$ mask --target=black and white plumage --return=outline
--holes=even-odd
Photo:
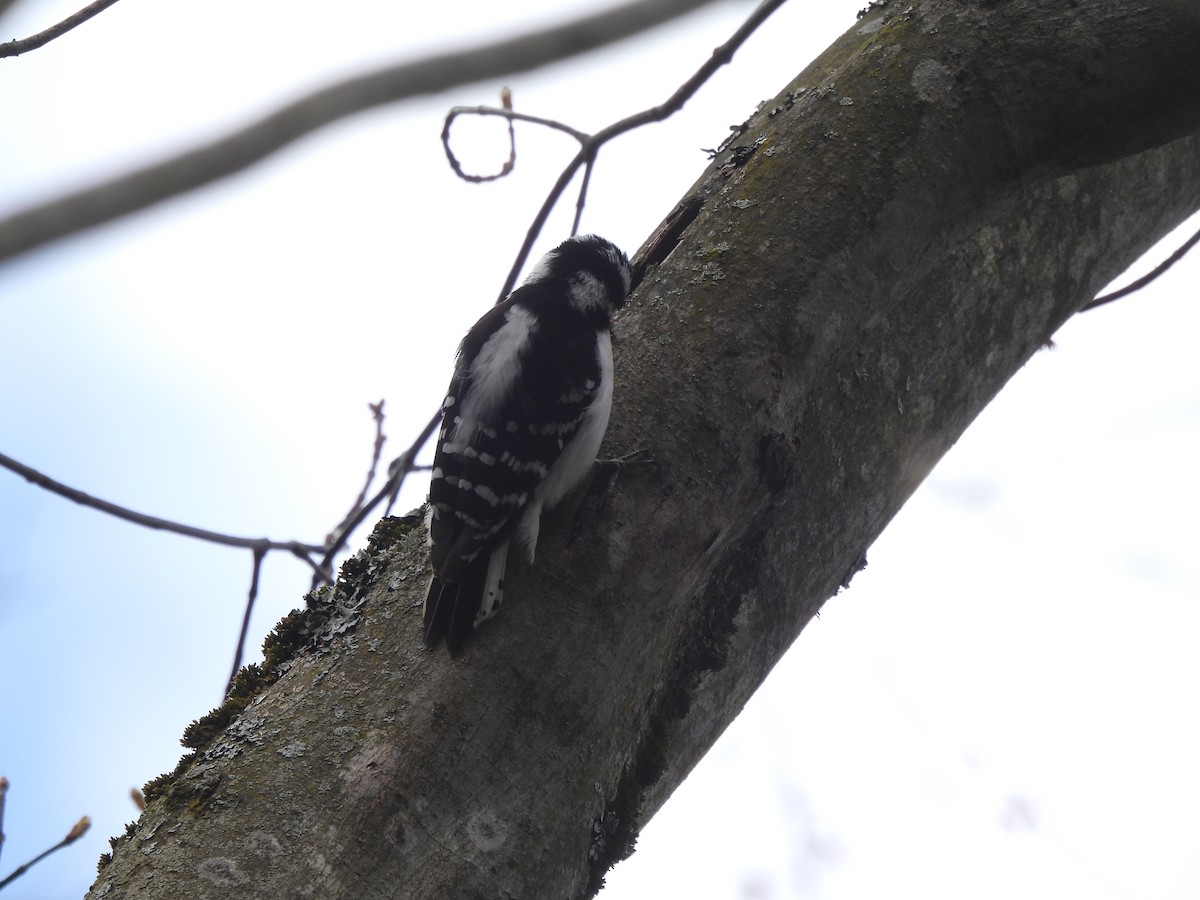
[[[594,461],[608,424],[613,386],[610,317],[623,304],[630,289],[631,269],[625,254],[609,241],[594,235],[572,237],[544,256],[517,289],[474,324],[459,347],[454,373],[444,403],[430,489],[428,523],[433,574],[424,608],[424,641],[431,649],[444,639],[453,654],[476,625],[495,614],[501,604],[509,543],[514,531],[533,561],[542,510],[553,506],[580,483]]]

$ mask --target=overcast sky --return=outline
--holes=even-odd
[[[815,620],[741,716],[642,835],[636,855],[611,873],[604,900],[665,896],[729,898],[1194,898],[1200,895],[1200,741],[1195,724],[1200,594],[1195,511],[1200,505],[1200,395],[1194,363],[1199,263],[1186,260],[1151,289],[1071,321],[1014,379],[928,479],[869,553],[869,568]],[[447,107],[496,103],[501,83],[487,83],[357,117],[215,187],[0,267],[0,450],[71,485],[138,510],[236,534],[320,541],[361,487],[374,432],[367,404],[385,398],[390,448],[398,452],[437,406],[461,335],[492,301],[537,206],[574,147],[566,136],[522,130],[517,173],[498,185],[466,186],[448,171],[438,137]],[[79,897],[94,877],[96,857],[136,814],[127,791],[176,765],[182,728],[221,700],[243,607],[251,556],[133,527],[63,501],[0,471],[0,773],[10,779],[0,876],[62,837],[82,813],[93,817],[92,832],[9,887],[5,899]],[[557,3],[418,5],[342,0],[333,19],[280,0],[125,0],[65,37],[19,59],[0,60],[0,214],[212,135],[332,77],[537,24]],[[583,224],[633,252],[705,168],[705,153],[849,26],[861,2],[791,2],[679,116],[604,149]],[[518,108],[592,130],[665,98],[751,10],[747,3],[724,3],[606,52],[508,80]],[[267,561],[250,645],[301,599],[309,578],[298,562],[273,555]],[[76,2],[24,0],[0,21],[0,41],[33,33],[73,11]],[[494,168],[505,155],[495,130],[462,125],[459,147],[478,169]],[[539,247],[554,244],[569,231],[570,201]],[[400,508],[419,505],[426,485],[413,483]]]

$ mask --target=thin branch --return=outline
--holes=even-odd
[[[445,117],[441,138],[445,154],[452,169],[461,179],[473,183],[483,183],[498,180],[512,173],[516,164],[516,154],[514,122],[519,121],[535,124],[569,134],[583,145],[591,136],[559,121],[515,112],[511,106],[511,93],[506,90],[503,94],[505,105],[501,108],[483,106],[451,108]],[[509,157],[498,173],[490,175],[473,175],[465,173],[451,147],[450,138],[451,129],[455,119],[463,115],[503,117],[508,121],[508,132],[510,144]]]
[[[96,0],[91,4],[43,31],[24,39],[9,41],[0,45],[0,58],[14,57],[41,47],[71,30],[116,3],[118,0]]]
[[[267,550],[256,547],[253,554],[254,559],[252,577],[239,638],[236,649],[234,661],[226,688],[222,696],[222,702],[228,697],[241,665],[253,609],[258,593],[261,565]]]
[[[214,141],[127,174],[19,212],[0,222],[0,261],[10,259],[55,240],[90,229],[243,170],[312,132],[362,111],[409,98],[440,92],[452,87],[526,71],[593,50],[661,24],[697,8],[712,0],[639,0],[529,34],[487,44],[468,51],[439,54],[418,61],[399,63],[322,88]]]
[[[324,567],[313,559],[310,554],[311,551],[307,551],[300,549],[300,544],[295,547],[287,548],[299,559],[313,569],[315,578],[320,581],[329,584],[334,584],[334,577],[328,567]],[[324,547],[320,548],[323,552]]]
[[[584,170],[579,193],[576,203],[576,208],[571,230],[571,236],[577,235],[586,203],[587,193],[595,163],[595,155],[585,162]]]
[[[514,119],[519,117],[525,120],[529,119],[509,110],[497,110],[486,107],[453,107],[447,115],[441,136],[444,150],[451,168],[460,179],[473,183],[483,183],[498,180],[510,174],[515,167],[516,153]],[[510,145],[509,157],[502,166],[500,172],[490,175],[472,175],[465,172],[451,148],[450,141],[450,132],[453,121],[459,115],[468,113],[479,115],[504,115],[508,120],[508,133]]]
[[[392,498],[387,508],[388,513],[406,476],[416,469],[415,458],[441,421],[442,415],[440,408],[408,448],[389,465],[389,479],[372,498],[358,510],[357,514],[347,522],[346,526],[333,542],[325,548],[321,564],[323,568],[329,569],[335,556],[344,548],[349,536],[384,499]]]
[[[415,457],[442,421],[443,412],[440,408],[431,418],[413,443],[398,457],[389,464],[389,484],[385,485],[385,489],[390,487],[389,502],[384,514],[389,515],[404,480],[411,473],[428,467],[415,465]]]
[[[136,512],[65,485],[5,455],[0,452],[0,466],[14,472],[37,486],[82,505],[148,528],[166,531],[222,545],[255,550],[286,550],[302,558],[325,551],[325,545],[306,544],[296,541],[275,541],[264,538],[257,539],[240,537],[211,531]]]
[[[516,154],[514,122],[521,121],[539,125],[572,135],[585,149],[593,137],[558,120],[513,112],[511,104],[511,94],[506,88],[502,95],[504,103],[503,108],[481,106],[471,107],[454,107],[447,114],[441,135],[444,152],[453,171],[462,179],[472,183],[482,183],[498,180],[512,173],[516,164]],[[451,147],[450,133],[453,122],[459,115],[497,116],[507,119],[510,148],[509,157],[497,174],[483,176],[465,173]],[[595,154],[586,162],[584,176],[576,206],[576,212],[571,231],[572,236],[577,233],[586,201],[587,190],[595,159]]]
[[[561,173],[529,228],[526,237],[500,293],[498,303],[511,292],[535,242],[552,210],[581,165],[590,164],[600,147],[616,137],[644,125],[664,120],[679,110],[719,68],[731,61],[735,53],[748,38],[783,4],[786,0],[764,0],[738,29],[729,40],[715,49],[709,59],[662,104],[647,109],[611,124],[586,140],[576,155]]]
[[[1081,308],[1080,312],[1088,311],[1122,298],[1145,287],[1162,275],[1185,255],[1200,241],[1200,231],[1198,231],[1158,266],[1149,273],[1122,288],[1096,298]]]
[[[6,796],[9,785],[8,779],[4,776],[0,776],[0,851],[2,851],[5,837],[3,829],[3,824]]]
[[[563,132],[573,137],[582,144],[589,139],[590,135],[558,120],[521,113],[517,112],[510,108],[502,108],[483,106],[473,107],[453,107],[447,115],[442,135],[444,141],[448,139],[450,126],[455,118],[462,115],[471,115],[501,117],[513,121],[519,121],[538,125]]]
[[[40,854],[28,862],[20,866],[9,875],[0,881],[0,890],[22,875],[30,868],[51,854],[73,843],[85,834],[90,827],[90,817],[84,816],[75,824],[64,839]]]
[[[325,542],[326,548],[330,545],[342,534],[346,531],[348,525],[353,519],[363,504],[376,475],[378,465],[386,439],[383,432],[384,414],[384,405],[385,401],[381,399],[378,404],[368,404],[376,425],[376,431],[372,457],[364,485],[344,518],[327,536]]]

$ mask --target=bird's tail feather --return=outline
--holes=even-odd
[[[488,561],[481,599],[481,603],[474,624],[477,625],[496,614],[502,604],[504,595],[504,583],[508,553],[509,540],[506,538],[490,552]]]
[[[503,590],[508,544],[507,539],[487,554],[482,554],[465,567],[455,582],[445,582],[435,574],[431,579],[423,612],[424,643],[427,648],[435,648],[444,639],[451,654],[455,654],[465,642],[475,626],[496,613],[503,599]]]

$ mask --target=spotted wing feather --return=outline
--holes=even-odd
[[[538,299],[519,288],[508,300],[494,308],[464,340],[444,406],[430,490],[430,544],[434,574],[424,611],[425,643],[433,647],[445,637],[451,653],[458,649],[477,621],[492,614],[502,598],[504,562],[508,538],[532,502],[540,513],[536,492],[579,430],[597,396],[601,373],[594,334],[559,325],[554,315],[532,318],[526,305]],[[514,322],[534,329],[527,340]]]

